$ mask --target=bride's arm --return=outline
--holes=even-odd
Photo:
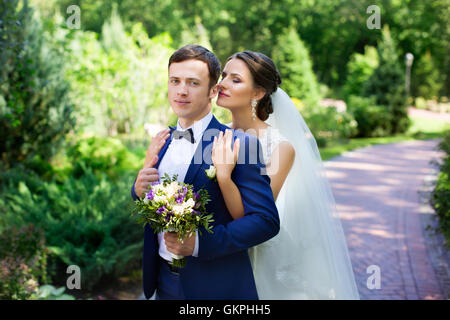
[[[222,192],[223,197],[228,210],[233,218],[233,219],[237,219],[244,216],[244,209],[240,192],[236,185],[232,180],[230,175],[230,177],[218,178],[219,186]]]
[[[271,155],[270,161],[266,168],[268,174],[271,180],[270,184],[273,194],[274,199],[276,200],[288,174],[292,167],[295,157],[295,151],[291,144],[287,141],[283,141],[274,149]]]
[[[244,216],[244,208],[241,195],[238,188],[231,178],[231,174],[236,164],[239,151],[239,139],[236,139],[234,145],[233,150],[231,150],[232,132],[228,129],[224,135],[220,132],[219,137],[214,139],[212,153],[212,159],[213,163],[216,168],[216,177],[224,199],[225,204],[233,219],[237,219]]]
[[[233,218],[236,219],[244,216],[244,208],[240,192],[236,185],[231,179],[231,175],[237,160],[237,156],[239,152],[239,144],[236,148],[236,141],[233,150],[231,150],[231,133],[225,133],[225,135],[220,134],[218,139],[214,139],[212,157],[213,163],[217,170],[216,176],[227,208]],[[295,157],[295,150],[289,142],[281,142],[272,153],[270,161],[266,169],[266,174],[270,177],[271,181],[270,185],[272,190],[274,200],[276,200],[288,174],[292,167]]]

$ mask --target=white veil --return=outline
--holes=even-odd
[[[266,121],[292,144],[295,150],[295,158],[294,163],[276,201],[281,223],[280,233],[275,237],[249,251],[258,292],[259,299],[359,299],[358,293],[344,234],[337,211],[331,188],[325,174],[319,151],[314,137],[291,99],[282,89],[278,88],[272,95],[273,112]]]

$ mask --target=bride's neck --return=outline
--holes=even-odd
[[[255,135],[260,136],[260,129],[266,129],[269,125],[262,121],[257,116],[254,122],[253,120],[251,112],[240,112],[236,111],[232,113],[232,123],[231,127],[234,129],[240,129],[251,134]]]

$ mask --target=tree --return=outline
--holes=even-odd
[[[344,96],[347,101],[351,95],[355,95],[359,96],[362,95],[362,89],[364,84],[370,77],[378,66],[379,63],[376,48],[371,46],[366,46],[364,54],[356,53],[353,54],[347,66],[347,78],[343,88]]]
[[[6,17],[9,22],[1,27],[1,31],[6,41],[0,43],[0,60],[2,64],[2,70],[0,88],[0,158],[0,164],[6,168],[34,159],[49,160],[63,141],[64,137],[75,126],[75,120],[72,115],[73,107],[68,98],[69,84],[63,79],[64,61],[49,44],[38,20],[33,18],[33,12],[26,1],[2,1],[0,5],[0,20]]]
[[[280,72],[282,81],[281,87],[291,96],[298,98],[307,104],[313,105],[317,105],[320,99],[319,94],[318,82],[312,68],[312,63],[307,49],[295,30],[292,28],[279,38],[277,45],[273,52],[272,56]]]
[[[167,123],[170,114],[170,110],[167,100],[167,65],[170,55],[174,50],[171,46],[171,38],[166,32],[150,39],[140,22],[133,25],[130,33],[123,30],[121,19],[113,10],[112,18],[106,20],[100,42],[95,32],[79,30],[73,33],[72,39],[65,36],[60,45],[67,48],[67,53],[70,64],[66,75],[72,85],[71,96],[76,103],[79,128],[79,132],[113,136],[120,134],[144,133],[144,124],[148,122],[153,123]],[[123,40],[118,44],[114,39],[115,34]]]
[[[414,97],[422,97],[426,99],[435,99],[439,97],[439,93],[443,85],[443,80],[439,71],[436,67],[432,57],[429,51],[425,55],[421,56],[412,66],[412,89]]]
[[[386,112],[390,114],[392,132],[393,134],[407,131],[410,121],[407,114],[404,71],[401,65],[398,61],[398,57],[396,44],[389,31],[387,24],[383,29],[382,34],[382,38],[377,48],[379,60],[379,65],[366,83],[363,92],[365,96],[375,96],[375,104],[385,106]]]

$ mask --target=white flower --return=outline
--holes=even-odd
[[[212,165],[210,165],[209,169],[205,170],[205,172],[208,177],[208,178],[213,179],[216,177],[216,167]]]
[[[152,186],[152,188],[156,195],[157,191],[164,190],[164,188],[162,184],[159,184]]]
[[[185,202],[183,204],[184,208],[187,209],[192,209],[195,205],[195,201],[191,198],[189,199]]]
[[[149,201],[151,201],[147,198],[144,198],[143,202],[146,204],[148,204]]]
[[[167,199],[165,195],[155,195],[153,200],[156,202],[167,202],[167,200],[165,199]]]
[[[180,187],[177,181],[173,181],[165,187],[165,192],[167,196],[167,198],[169,198],[173,197],[175,193],[179,190]]]
[[[173,213],[177,216],[179,216],[183,215],[184,211],[184,205],[174,205],[172,209]]]

